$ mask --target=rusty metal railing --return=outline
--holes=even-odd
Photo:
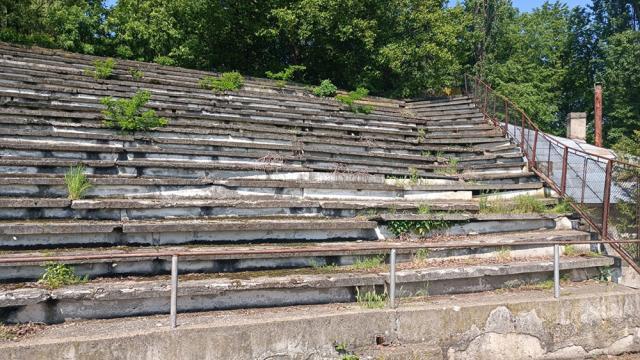
[[[593,229],[605,240],[609,241],[612,248],[632,267],[640,274],[640,246],[623,240],[640,240],[640,167],[634,164],[602,156],[567,146],[553,137],[541,131],[525,112],[509,99],[495,92],[487,83],[475,76],[465,75],[464,89],[466,94],[471,97],[487,119],[502,130],[503,134],[519,145],[529,167],[552,188],[569,201],[572,206]]]

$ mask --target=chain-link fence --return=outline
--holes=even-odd
[[[540,131],[524,112],[508,99],[496,93],[485,82],[475,77],[465,75],[465,90],[490,122],[502,129],[503,133],[520,146],[522,152],[528,162],[529,168],[535,172],[551,187],[567,199],[589,225],[605,240],[615,241],[636,240],[640,239],[640,167],[635,165],[585,152],[579,149],[571,148],[550,136]],[[640,247],[633,243],[611,244],[636,270],[640,272]]]

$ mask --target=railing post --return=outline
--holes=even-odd
[[[505,98],[504,102],[505,116],[505,125],[504,129],[505,135],[509,136],[509,107],[508,102]]]
[[[525,151],[525,142],[524,144],[525,138],[525,117],[524,113],[521,113],[521,131],[520,129],[521,135],[521,140],[520,145],[521,143],[521,149],[522,153],[526,156],[527,155]]]
[[[175,329],[177,325],[177,301],[178,279],[178,256],[173,254],[172,258],[171,273],[171,287],[170,310],[170,328]]]
[[[564,146],[563,157],[562,166],[561,187],[561,195],[564,196],[566,195],[566,183],[567,175],[568,155],[568,146]]]
[[[389,304],[391,308],[395,308],[396,276],[396,250],[392,249],[390,253],[390,260],[389,283]]]
[[[610,195],[611,187],[613,160],[608,160],[606,166],[605,181],[604,185],[602,221],[602,239],[605,240],[608,234],[608,219],[609,215]]]
[[[536,128],[534,135],[534,138],[532,147],[531,162],[531,166],[534,168],[536,168],[536,154],[537,148],[538,134],[539,130]]]
[[[468,85],[467,80],[467,74],[464,74],[464,83],[465,95],[469,95]]]
[[[554,268],[553,276],[554,278],[554,298],[558,299],[560,296],[560,255],[559,246],[556,242],[556,244],[554,244],[554,264],[553,262]]]

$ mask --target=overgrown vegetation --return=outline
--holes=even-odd
[[[424,261],[428,259],[429,258],[430,250],[431,249],[425,248],[420,248],[422,249],[418,249],[413,255],[414,259],[420,261]]]
[[[459,162],[459,158],[452,157],[448,159],[447,164],[445,167],[441,167],[436,169],[435,172],[436,174],[447,175],[453,175],[457,174],[458,170],[457,166]]]
[[[201,79],[199,83],[201,87],[211,90],[215,92],[234,91],[240,89],[244,84],[244,78],[239,72],[235,71],[221,73],[219,77],[210,76],[206,76]]]
[[[129,68],[128,70],[129,74],[133,77],[134,80],[141,80],[144,76],[144,72],[136,68]]]
[[[105,117],[104,125],[113,128],[126,132],[145,131],[154,128],[168,125],[168,120],[157,116],[154,110],[150,109],[145,110],[144,107],[151,98],[150,92],[145,90],[140,90],[130,99],[115,99],[111,97],[103,98],[100,102],[107,107],[102,112]]]
[[[378,294],[374,291],[369,291],[361,293],[359,287],[356,287],[356,302],[361,306],[370,309],[377,309],[384,308],[386,301],[386,294]]]
[[[108,59],[94,61],[93,66],[94,64],[94,70],[85,70],[84,73],[97,79],[107,79],[111,77],[113,73],[113,69],[114,69],[116,65],[116,61],[111,58],[106,58]]]
[[[368,114],[374,111],[373,106],[369,105],[363,105],[355,103],[364,98],[369,94],[369,90],[363,87],[358,87],[355,91],[351,91],[347,94],[341,94],[336,96],[336,99],[340,102],[348,106],[351,111],[355,113],[361,113]]]
[[[319,97],[335,97],[337,93],[337,87],[328,79],[326,79],[321,82],[319,86],[314,87],[313,90],[314,95],[318,96]]]
[[[298,65],[290,65],[281,71],[274,73],[270,71],[266,71],[265,74],[268,78],[273,80],[277,80],[276,82],[277,86],[281,88],[285,86],[287,82],[293,80],[296,73],[301,73],[306,70],[306,66]]]
[[[290,63],[306,66],[305,79],[314,84],[330,77],[342,89],[365,85],[375,95],[406,97],[455,93],[462,82],[460,76],[463,72],[475,73],[487,79],[497,91],[512,98],[543,130],[562,134],[568,111],[588,112],[589,139],[593,133],[593,86],[596,81],[604,83],[605,146],[628,143],[640,126],[640,36],[640,17],[636,0],[595,0],[583,6],[570,8],[562,2],[545,2],[530,11],[520,11],[509,1],[464,0],[457,4],[433,0],[366,0],[350,2],[308,0],[243,2],[120,0],[116,2],[48,0],[4,1],[0,8],[0,40],[59,48],[90,54],[154,62],[200,69],[224,71],[237,70],[249,75],[262,76],[266,70],[283,68]]]
[[[82,199],[86,193],[92,186],[85,174],[85,166],[81,164],[79,165],[70,167],[65,174],[64,179],[65,185],[67,186],[68,198],[71,200],[75,200]]]
[[[374,256],[368,257],[358,258],[351,267],[356,270],[369,270],[377,268],[383,264],[384,260],[384,255]]]
[[[386,222],[388,229],[396,236],[400,236],[412,233],[421,236],[423,236],[433,231],[445,229],[452,225],[452,221],[440,220],[394,220]]]
[[[80,277],[76,275],[73,269],[69,265],[56,263],[50,263],[46,265],[44,273],[38,282],[49,288],[53,289],[61,287],[61,286],[78,284],[83,283],[88,281],[88,276]]]
[[[547,207],[541,198],[529,195],[522,195],[509,199],[497,198],[493,200],[488,200],[486,197],[480,198],[479,203],[480,213],[486,214],[497,213],[505,213],[528,214],[534,213],[543,214],[562,214],[574,212],[571,205],[565,201],[561,201],[553,207]]]

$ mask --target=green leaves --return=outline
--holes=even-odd
[[[336,100],[348,106],[351,111],[355,113],[360,113],[369,114],[374,110],[373,106],[369,105],[356,104],[356,101],[361,100],[369,94],[369,90],[363,87],[359,87],[354,91],[352,91],[345,95],[341,94],[336,96]]]
[[[326,79],[321,82],[319,86],[314,87],[313,90],[314,95],[321,97],[332,97],[336,96],[337,92],[337,87],[328,79]]]
[[[144,90],[140,90],[130,99],[120,99],[116,100],[111,97],[104,98],[100,101],[107,108],[101,112],[105,115],[104,125],[121,130],[125,132],[145,131],[157,127],[166,126],[169,120],[157,116],[154,110],[149,109],[145,111],[143,108],[150,99],[151,95],[149,91]]]
[[[284,69],[280,72],[274,73],[270,71],[266,71],[265,75],[270,79],[277,80],[278,87],[284,87],[287,81],[291,81],[296,73],[301,73],[306,70],[306,66],[298,65],[289,65]]]
[[[209,89],[215,92],[232,91],[238,90],[243,86],[244,82],[244,78],[237,70],[232,72],[226,72],[222,74],[218,77],[209,76],[205,76],[199,83],[201,87]]]
[[[91,70],[85,70],[84,74],[94,77],[96,80],[101,79],[107,79],[111,77],[113,70],[116,65],[116,61],[112,58],[108,58],[104,60],[95,60],[93,64],[95,69]]]

